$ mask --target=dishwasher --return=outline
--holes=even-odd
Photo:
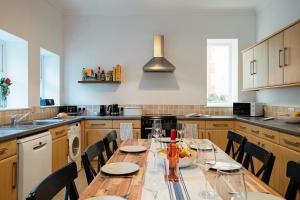
[[[17,142],[18,144],[18,200],[24,200],[31,190],[35,188],[35,186],[51,173],[52,167],[52,138],[50,132],[44,132],[39,134],[19,139]]]

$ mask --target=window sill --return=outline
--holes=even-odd
[[[211,103],[207,103],[206,107],[210,107],[225,108],[232,108],[232,104],[223,104]]]
[[[28,107],[26,108],[0,108],[0,111],[16,111],[23,110],[27,110],[32,109]]]

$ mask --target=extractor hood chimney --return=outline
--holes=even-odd
[[[149,61],[145,64],[143,68],[144,72],[172,72],[175,70],[175,66],[169,62],[165,57],[164,59],[164,36],[162,35],[155,35],[154,38],[154,57]]]

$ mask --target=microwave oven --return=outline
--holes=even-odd
[[[262,116],[264,115],[263,106],[264,105],[263,103],[249,102],[237,102],[233,103],[233,114],[235,115],[244,116],[255,117]]]

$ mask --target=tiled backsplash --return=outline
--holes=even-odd
[[[298,111],[300,111],[300,107],[290,106],[280,106],[266,105],[264,108],[265,116],[268,117],[273,117],[278,118],[279,115],[285,114],[289,113],[289,108],[293,108],[295,112]]]
[[[23,120],[30,120],[39,119],[50,118],[56,116],[58,112],[58,107],[32,107],[34,108],[22,109],[14,109],[4,110],[0,111],[0,125],[7,124],[11,123],[11,117],[14,115],[21,115],[30,112],[34,112],[31,114],[26,118]]]

